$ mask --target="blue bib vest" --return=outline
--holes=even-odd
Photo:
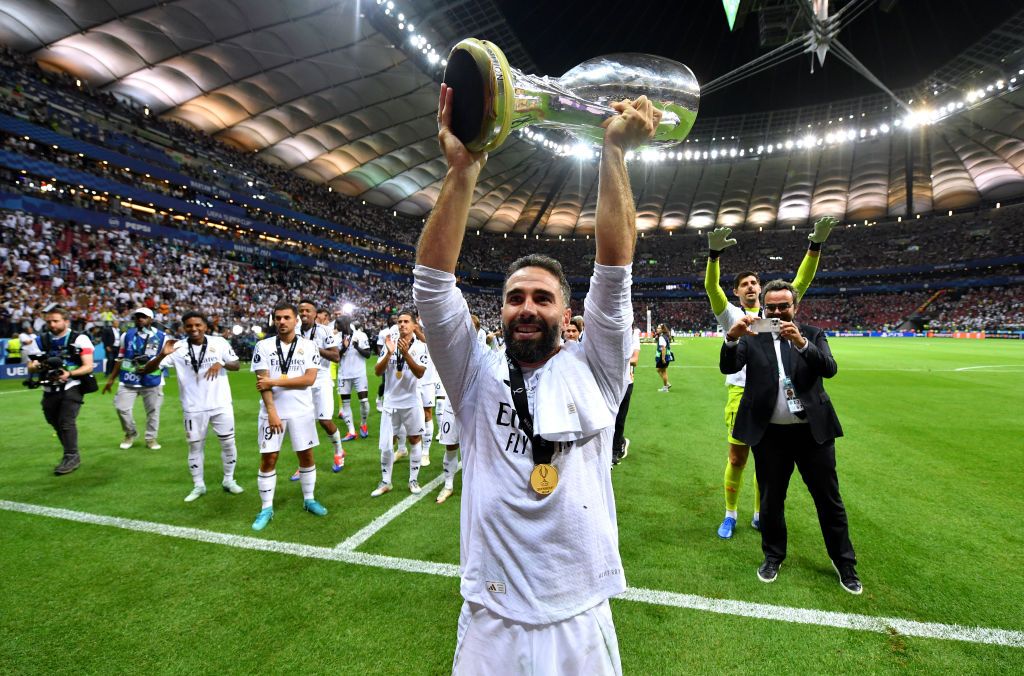
[[[163,344],[165,336],[164,332],[157,330],[152,331],[142,335],[136,327],[127,331],[122,338],[125,351],[120,370],[119,379],[122,384],[132,387],[155,387],[160,385],[162,381],[162,375],[160,371],[140,376],[132,360],[140,356],[144,356],[151,359],[158,354]]]

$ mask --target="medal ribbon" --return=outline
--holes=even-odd
[[[506,358],[509,366],[510,388],[515,409],[520,420],[520,428],[531,440],[534,464],[550,464],[555,450],[555,442],[543,438],[535,434],[532,415],[530,413],[523,374],[520,366],[512,357],[506,354]]]
[[[292,341],[288,354],[287,359],[285,359],[281,346],[281,341],[279,337],[276,340],[276,350],[279,361],[279,365],[281,370],[281,374],[287,377],[290,365],[298,342],[297,338]]]
[[[193,369],[197,377],[206,354],[208,341],[206,337],[204,336],[203,344],[199,354],[198,361],[193,352],[193,345],[189,340],[188,344],[188,355]]]

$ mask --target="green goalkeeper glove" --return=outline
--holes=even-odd
[[[821,244],[825,242],[829,236],[833,228],[839,223],[838,219],[826,216],[816,221],[813,227],[813,232],[808,235],[808,239],[814,243]]]
[[[728,227],[719,227],[707,233],[709,248],[711,252],[719,253],[725,249],[737,243],[736,239],[729,239],[732,229]]]

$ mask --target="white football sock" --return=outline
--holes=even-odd
[[[737,511],[733,510],[726,510],[726,518],[730,518],[737,519],[738,515]]]
[[[276,488],[276,471],[267,472],[267,473],[260,471],[257,477],[257,486],[261,499],[263,508],[272,507]]]
[[[394,460],[394,449],[390,446],[381,450],[381,458],[382,480],[385,483],[390,484],[392,481],[392,472]]]
[[[299,467],[300,476],[299,481],[304,500],[310,500],[314,499],[314,494],[316,479],[316,465],[308,467]]]
[[[235,436],[233,433],[224,437],[220,437],[222,463],[224,476],[224,482],[233,481],[233,476],[237,462],[237,450],[235,440]]]
[[[368,420],[370,407],[369,403],[368,398],[360,398],[359,402],[360,406],[361,426],[366,425]]]
[[[458,460],[459,450],[457,447],[453,449],[446,449],[444,455],[443,462],[444,484],[445,488],[453,491],[454,477],[458,467]]]
[[[434,433],[434,421],[432,419],[426,422],[426,431],[423,437],[422,443],[423,445],[423,456],[429,460],[429,455]]]
[[[350,399],[342,399],[342,412],[343,418],[349,432],[351,433],[354,431]]]
[[[401,451],[408,451],[407,435],[403,429],[400,434],[396,435],[397,437],[397,449]]]
[[[410,481],[418,480],[418,476],[422,455],[422,450],[423,446],[422,441],[412,444],[409,457],[410,467]]]
[[[204,452],[205,440],[189,442],[188,462],[189,470],[195,487],[204,486]]]
[[[336,430],[334,434],[328,435],[332,443],[335,455],[339,455],[342,451],[342,436],[340,430]]]

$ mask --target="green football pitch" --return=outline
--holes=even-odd
[[[825,553],[811,502],[798,476],[794,476],[788,499],[789,557],[773,585],[758,582],[759,536],[750,526],[753,472],[748,469],[740,499],[740,526],[730,542],[714,535],[724,509],[722,480],[726,456],[723,377],[717,372],[718,339],[678,339],[670,393],[659,393],[651,346],[644,347],[628,422],[629,457],[613,471],[623,559],[630,591],[612,604],[626,674],[733,673],[1024,673],[1024,423],[1024,342],[852,338],[831,340],[840,371],[827,385],[847,435],[836,444],[840,480],[865,591],[857,598],[842,591]],[[459,494],[442,506],[434,503],[435,488],[414,501],[404,489],[408,461],[396,463],[396,490],[376,500],[368,496],[379,479],[376,412],[371,413],[371,438],[349,443],[345,471],[333,475],[326,440],[320,445],[317,496],[331,512],[320,520],[302,511],[299,486],[286,480],[296,461],[282,452],[274,521],[259,535],[249,529],[260,505],[255,490],[257,397],[251,373],[232,374],[239,448],[237,478],[247,492],[234,497],[219,490],[220,460],[216,440],[207,443],[207,496],[184,504],[190,485],[175,380],[169,379],[162,416],[161,451],[117,448],[121,438],[111,395],[90,394],[79,420],[83,466],[68,477],[51,474],[61,452],[39,409],[39,394],[8,380],[0,386],[0,673],[303,673],[442,674],[450,671],[458,614]],[[428,484],[441,473],[441,447],[435,444],[420,483]]]

